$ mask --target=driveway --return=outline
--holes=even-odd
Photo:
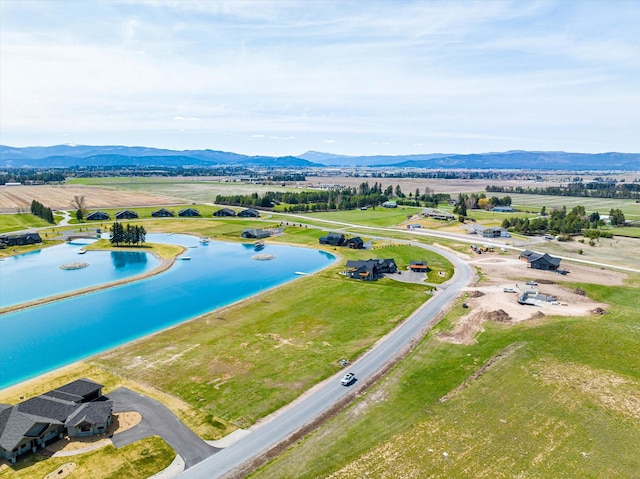
[[[116,448],[122,447],[144,438],[155,435],[162,437],[183,459],[185,463],[185,468],[188,468],[221,450],[208,444],[186,426],[165,406],[155,400],[126,388],[120,388],[108,394],[108,398],[114,401],[113,412],[138,411],[142,416],[142,421],[135,427],[112,436],[112,442]]]

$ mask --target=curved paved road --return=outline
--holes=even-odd
[[[235,443],[183,472],[179,477],[185,479],[207,479],[218,478],[230,472],[252,458],[267,451],[328,410],[354,388],[358,388],[358,381],[353,387],[342,387],[339,381],[340,373],[318,385],[288,406],[281,412],[254,429],[251,433]],[[398,354],[426,328],[430,328],[438,314],[470,281],[473,273],[469,266],[454,255],[426,245],[416,245],[435,251],[444,256],[453,263],[456,271],[453,278],[432,297],[399,326],[381,340],[367,353],[349,367],[360,381],[371,377]]]

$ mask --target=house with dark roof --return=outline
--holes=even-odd
[[[199,217],[200,215],[199,211],[197,209],[191,208],[188,208],[181,210],[178,212],[178,216],[183,217]]]
[[[426,261],[410,261],[409,269],[414,272],[419,272],[426,273],[428,269],[428,265]]]
[[[344,246],[346,243],[346,239],[344,235],[340,233],[331,232],[327,235],[319,238],[319,243],[328,245],[337,246]]]
[[[261,216],[259,211],[255,209],[250,208],[239,212],[237,216],[242,217],[257,217]]]
[[[138,218],[138,214],[136,212],[129,210],[123,210],[121,211],[116,213],[115,218],[116,220],[127,219],[134,219]]]
[[[0,405],[0,457],[15,463],[18,456],[31,452],[36,452],[39,447],[43,447],[62,438],[66,434],[72,437],[79,436],[88,436],[105,433],[112,420],[113,402],[102,396],[102,385],[88,379],[79,379],[53,390],[26,400],[16,405]]]
[[[162,208],[152,213],[151,214],[152,217],[173,217],[175,216],[173,212],[164,208]]]
[[[213,213],[213,216],[222,217],[231,217],[236,216],[236,212],[233,210],[229,208],[223,208]]]
[[[38,232],[30,233],[8,235],[4,235],[0,236],[0,247],[15,246],[20,246],[24,245],[42,243],[42,240]]]
[[[357,249],[364,249],[364,241],[359,237],[354,237],[346,240],[346,245],[348,248]]]
[[[392,259],[371,259],[367,260],[347,260],[345,274],[351,278],[367,281],[372,281],[377,279],[388,273],[396,273],[397,269],[396,262]]]
[[[266,238],[270,236],[270,232],[262,229],[257,229],[253,228],[253,229],[248,228],[243,230],[242,235],[241,235],[243,238],[258,239]]]
[[[88,214],[86,217],[87,220],[99,220],[101,221],[110,219],[110,215],[105,212],[98,211]]]
[[[536,269],[554,271],[558,270],[560,265],[561,259],[559,258],[553,257],[546,253],[544,254],[527,250],[526,250],[520,254],[519,257],[522,261],[527,261],[529,268]]]

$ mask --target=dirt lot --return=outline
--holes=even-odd
[[[439,335],[441,340],[459,344],[472,344],[475,340],[475,336],[483,330],[482,324],[486,321],[494,321],[505,324],[513,324],[517,322],[555,315],[570,316],[584,316],[593,314],[600,309],[606,311],[609,305],[595,302],[583,295],[557,283],[559,280],[611,285],[623,284],[625,274],[607,270],[602,270],[576,265],[570,265],[570,276],[560,276],[555,273],[530,269],[514,255],[509,257],[487,256],[469,261],[470,265],[479,267],[482,272],[483,281],[474,286],[465,289],[469,297],[466,301],[470,309],[469,313],[461,318],[453,330]],[[517,302],[523,291],[536,290],[542,294],[556,297],[556,302],[543,302],[538,306],[522,305]],[[535,281],[540,284],[536,286],[526,285],[526,281]],[[503,288],[511,288],[516,292],[505,292]]]
[[[125,191],[78,185],[66,185],[52,186],[48,185],[36,186],[0,186],[0,213],[8,213],[29,212],[33,199],[55,210],[64,210],[72,208],[71,204],[75,196],[84,196],[88,209],[150,206],[183,204],[184,200],[178,198],[140,192]]]

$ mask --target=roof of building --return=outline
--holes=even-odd
[[[526,258],[529,263],[540,261],[547,262],[553,265],[559,265],[562,259],[555,257],[553,257],[546,253],[544,254],[527,250],[525,250],[520,254],[519,258]]]
[[[108,400],[106,401],[100,401],[85,403],[68,417],[65,423],[66,426],[75,427],[85,423],[92,424],[106,422],[106,420],[112,412],[113,402]]]

